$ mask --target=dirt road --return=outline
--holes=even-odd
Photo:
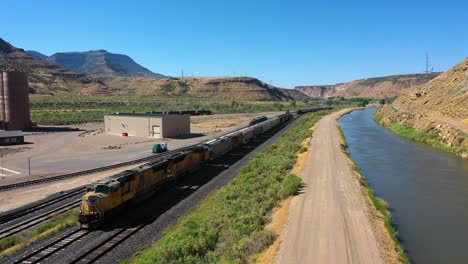
[[[277,263],[382,263],[377,241],[369,217],[367,206],[360,188],[358,179],[349,165],[345,156],[340,147],[340,137],[336,127],[336,119],[347,109],[327,116],[317,123],[311,144],[311,152],[301,174],[305,187],[300,195],[293,198],[289,211],[287,224],[281,236],[282,241],[280,249],[276,258]]]

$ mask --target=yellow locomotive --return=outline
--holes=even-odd
[[[91,228],[99,227],[110,216],[130,203],[144,198],[152,194],[167,183],[188,172],[194,170],[203,163],[209,160],[213,160],[225,154],[235,148],[257,136],[291,119],[292,115],[288,112],[281,115],[228,134],[193,147],[187,150],[181,151],[171,155],[143,165],[133,170],[128,170],[109,177],[96,181],[88,186],[85,194],[82,199],[79,217],[79,221],[82,227]]]
[[[203,147],[199,146],[191,150],[178,153],[141,166],[134,170],[127,170],[112,176],[97,181],[88,186],[85,195],[83,196],[80,210],[79,221],[82,227],[96,228],[102,224],[104,220],[130,202],[149,195],[168,182],[183,174],[193,170],[207,159],[207,152]]]

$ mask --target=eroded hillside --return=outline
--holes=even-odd
[[[453,147],[463,147],[468,148],[468,58],[464,61],[427,83],[413,88],[396,100],[390,105],[384,107],[377,113],[383,123],[396,122],[413,126],[418,129],[433,131],[440,135],[446,144]],[[468,158],[468,153],[463,154]]]
[[[423,74],[418,74],[398,75],[365,79],[332,85],[300,86],[296,87],[295,89],[313,98],[321,98],[337,97],[354,98],[360,97],[369,98],[392,98],[403,94],[404,92],[413,87],[424,83],[436,77],[439,73],[434,73],[427,76]]]

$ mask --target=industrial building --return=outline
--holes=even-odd
[[[0,131],[0,145],[6,145],[23,144],[24,142],[24,135],[22,131]]]
[[[148,113],[146,114],[118,114],[108,115],[104,117],[105,121],[105,132],[108,134],[126,136],[161,138],[167,138],[183,136],[190,134],[190,115],[176,115],[160,114]]]
[[[23,72],[15,71],[5,71],[0,69],[0,129],[7,130],[25,130],[31,128],[30,113],[29,96],[27,74]]]

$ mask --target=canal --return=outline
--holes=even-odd
[[[348,151],[360,168],[377,195],[385,200],[390,204],[392,215],[404,247],[412,263],[468,263],[468,161],[462,159],[455,155],[441,152],[426,146],[402,139],[376,123],[372,117],[377,109],[366,109],[353,112],[342,117],[339,122],[349,145]]]

